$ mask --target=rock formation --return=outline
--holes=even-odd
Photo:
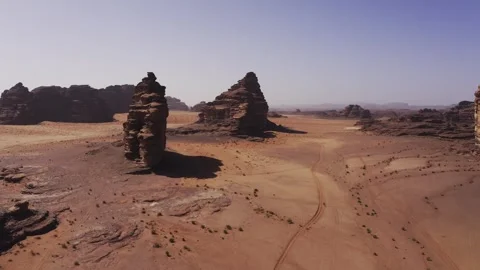
[[[9,90],[4,91],[0,99],[0,124],[14,124],[19,125],[36,124],[43,121],[66,122],[107,122],[113,120],[113,115],[107,107],[104,101],[98,95],[98,91],[86,85],[73,85],[68,88],[64,88],[56,86],[50,86],[38,87],[30,92],[20,82]]]
[[[205,107],[207,103],[205,101],[201,101],[201,102],[195,105],[191,108],[192,111],[197,112],[201,112]]]
[[[260,88],[257,77],[254,72],[248,72],[246,76],[235,84],[227,91],[217,96],[213,102],[209,102],[202,110],[203,116],[203,124],[227,127],[231,134],[240,135],[255,135],[262,134],[266,127],[267,121],[268,105]]]
[[[166,96],[166,99],[170,110],[183,111],[188,111],[191,109],[186,104],[179,99],[174,97]]]
[[[131,102],[134,91],[135,85],[113,85],[107,87],[103,89],[99,89],[99,97],[103,99],[112,113],[127,113]]]
[[[51,214],[47,211],[45,211],[30,209],[28,201],[22,201],[17,203],[9,209],[4,209],[0,208],[0,252],[7,250],[17,243],[23,240],[28,236],[43,234],[49,232],[57,227],[58,223],[56,216]]]
[[[478,90],[475,93],[474,109],[474,113],[475,133],[475,142],[477,146],[480,146],[480,115],[479,117],[480,111],[480,86],[478,86]]]
[[[361,121],[357,123],[365,131],[370,131],[377,134],[381,134],[399,136],[407,135],[428,136],[455,139],[466,139],[473,138],[474,134],[474,106],[473,102],[463,101],[446,111],[440,111],[433,109],[422,109],[414,113],[405,114],[397,118],[393,118],[386,120]]]
[[[28,88],[24,87],[22,83],[18,83],[10,89],[3,92],[0,99],[0,124],[17,124],[21,125],[28,124],[35,124],[34,113],[31,109],[30,106],[32,98],[32,93],[29,92]]]
[[[348,118],[363,118],[369,114],[371,113],[369,112],[365,114],[364,112],[366,110],[361,107],[361,106],[354,104],[356,105],[349,104],[351,105],[346,106],[344,110],[341,113],[342,116]]]
[[[130,160],[135,160],[147,167],[152,167],[160,163],[166,146],[166,132],[167,118],[169,113],[167,102],[165,96],[165,86],[161,86],[156,80],[154,73],[149,72],[147,77],[143,78],[141,82],[136,86],[129,112],[127,120],[123,125],[124,129],[125,157]]]

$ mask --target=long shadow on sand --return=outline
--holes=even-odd
[[[264,132],[263,137],[267,138],[271,138],[276,136],[275,135],[273,132],[285,133],[294,134],[307,134],[307,132],[305,131],[296,130],[291,128],[280,125],[277,125],[276,123],[269,121],[268,120],[266,132]]]
[[[152,174],[161,175],[173,178],[181,178],[185,177],[190,178],[207,179],[217,177],[216,172],[220,171],[220,167],[224,164],[221,160],[215,158],[203,156],[189,156],[174,152],[166,151],[163,156],[161,164],[155,168],[151,168],[140,169],[126,173],[135,175],[148,174]]]

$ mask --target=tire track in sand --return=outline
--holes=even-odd
[[[310,169],[311,174],[316,186],[317,190],[317,194],[318,202],[316,210],[314,215],[301,227],[297,231],[291,238],[283,250],[281,255],[277,261],[275,265],[274,270],[278,270],[283,264],[289,252],[292,248],[295,242],[301,234],[305,232],[305,231],[319,220],[323,213],[325,208],[324,204],[324,200],[321,187],[320,180],[316,174],[315,169],[320,162],[321,162],[321,150],[317,159]]]

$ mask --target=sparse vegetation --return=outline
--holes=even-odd
[[[153,248],[160,248],[161,246],[162,245],[158,243],[154,243],[153,246]]]
[[[289,224],[294,224],[293,220],[290,218],[288,218],[287,221]]]
[[[184,249],[188,251],[192,251],[191,250],[188,246],[184,246]]]
[[[167,257],[171,257],[171,253],[170,255],[169,251],[166,251],[165,253]]]

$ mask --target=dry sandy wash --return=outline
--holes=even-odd
[[[293,116],[272,121],[308,133],[292,134],[279,133],[263,142],[194,136],[169,138],[167,145],[170,150],[163,166],[154,172],[139,171],[123,159],[121,142],[121,122],[125,115],[117,115],[118,122],[103,124],[68,124],[46,123],[34,126],[0,126],[0,168],[14,164],[28,168],[27,178],[20,183],[2,183],[0,191],[1,205],[10,205],[14,199],[29,199],[31,207],[51,210],[68,209],[60,214],[58,228],[43,235],[29,237],[0,256],[0,269],[293,269],[451,269],[480,270],[480,217],[478,207],[480,203],[479,159],[456,149],[463,149],[458,142],[412,137],[395,138],[365,135],[351,128],[353,121],[323,120]],[[170,127],[195,121],[195,114],[172,112],[169,118]]]

